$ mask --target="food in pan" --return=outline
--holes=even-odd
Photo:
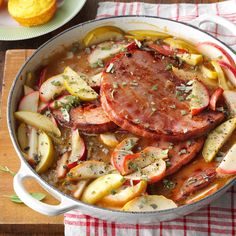
[[[57,7],[57,5],[56,0],[9,0],[8,3],[8,11],[11,16],[20,24],[23,26],[35,26],[43,24],[49,21],[54,15],[56,11]]]
[[[148,30],[138,30],[126,32],[115,27],[105,26],[93,30],[87,34],[83,41],[74,43],[71,47],[53,56],[44,63],[35,71],[28,72],[21,101],[14,115],[18,121],[17,134],[19,144],[29,164],[49,183],[69,195],[86,203],[102,207],[124,211],[156,211],[193,203],[217,191],[236,175],[235,144],[236,112],[236,69],[235,62],[227,52],[216,44],[205,42],[193,45],[185,40],[177,38],[165,33]]]

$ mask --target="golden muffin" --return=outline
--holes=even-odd
[[[8,3],[8,10],[10,15],[19,23],[24,26],[34,26],[43,24],[47,22],[52,18],[56,11],[57,6],[56,5],[56,0],[9,0]]]

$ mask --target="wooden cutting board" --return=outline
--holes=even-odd
[[[50,217],[42,215],[34,211],[23,204],[12,203],[7,196],[8,196],[14,193],[13,186],[13,177],[7,173],[0,172],[0,233],[9,233],[13,234],[18,233],[17,235],[26,235],[26,233],[37,235],[63,235],[64,230],[63,221],[63,216]],[[6,52],[4,71],[2,91],[0,122],[0,165],[9,167],[12,170],[16,172],[19,168],[20,162],[11,142],[8,132],[6,119],[7,99],[10,88],[17,72],[26,59],[32,54],[33,50],[10,50]],[[46,192],[33,181],[27,181],[26,186],[30,192]],[[56,203],[57,201],[51,197],[47,192],[47,195],[44,202],[49,203]],[[8,234],[0,234],[1,235],[10,235]]]

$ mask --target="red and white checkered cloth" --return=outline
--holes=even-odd
[[[66,213],[64,221],[65,225],[65,235],[68,236],[160,236],[202,236],[236,235],[236,186],[234,186],[218,200],[206,207],[196,212],[184,217],[171,221],[162,222],[154,225],[139,225],[111,223],[82,214],[76,210]],[[100,3],[97,13],[97,18],[124,15],[142,15],[159,16],[195,24],[194,21],[199,15],[206,13],[215,14],[226,18],[236,24],[236,0],[231,0],[218,3],[210,4],[150,4],[138,2],[129,3],[115,2],[106,2]],[[219,38],[236,50],[236,36],[222,27],[210,23],[203,25],[203,29]]]

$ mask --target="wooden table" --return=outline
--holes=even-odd
[[[7,213],[5,216],[1,216],[1,208],[0,211],[0,235],[15,235],[18,231],[19,235],[63,235],[63,217],[61,216],[54,218],[42,216],[23,205],[18,205],[13,203],[9,203]],[[79,14],[75,16],[72,20],[62,27],[50,33],[37,38],[33,39],[18,41],[4,42],[6,41],[0,41],[0,94],[1,96],[2,81],[2,77],[6,51],[10,49],[32,49],[36,48],[45,42],[52,37],[66,29],[79,23],[95,18],[98,5],[98,3],[103,1],[95,0],[87,0],[87,2]],[[217,1],[211,0],[203,0],[199,1],[183,0],[179,1],[175,0],[144,0],[144,2],[153,3],[179,3],[183,2],[187,3],[211,3]],[[9,192],[12,191],[12,177],[8,175],[7,180],[8,184],[4,186]],[[4,155],[0,157],[0,165],[1,163],[1,158],[11,158],[10,153],[4,153]],[[7,133],[0,133],[0,137],[4,137]],[[3,173],[0,173],[0,178],[6,178],[6,176],[2,177]],[[132,2],[132,0],[122,0],[125,2]],[[0,138],[0,142],[4,142],[4,138]],[[5,113],[5,108],[1,111]],[[5,115],[3,113],[3,119],[5,119]],[[17,170],[17,165],[13,169]],[[26,54],[31,52],[27,51]],[[1,132],[2,128],[1,126],[0,131]],[[22,213],[22,216],[18,215]],[[2,195],[1,191],[0,195]],[[51,201],[50,199],[47,201]],[[1,186],[1,179],[0,184]]]

